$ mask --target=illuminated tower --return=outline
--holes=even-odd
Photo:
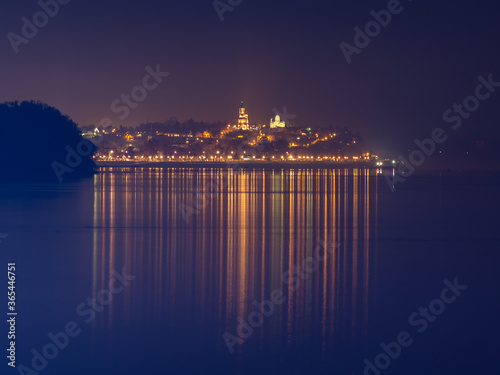
[[[270,123],[270,128],[274,129],[277,128],[285,128],[286,126],[286,124],[283,120],[282,122],[278,113],[273,120],[272,117]]]
[[[238,128],[245,130],[248,130],[249,128],[249,117],[247,112],[246,114],[246,110],[243,105],[243,101],[241,102],[241,106],[239,109]]]

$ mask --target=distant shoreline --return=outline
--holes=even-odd
[[[242,169],[261,169],[268,170],[301,168],[324,169],[328,169],[332,170],[341,168],[344,169],[377,169],[392,170],[392,165],[376,166],[375,162],[351,161],[347,162],[317,161],[304,162],[274,161],[240,161],[232,163],[211,161],[207,162],[190,161],[180,162],[165,161],[161,162],[138,162],[116,161],[96,161],[97,168],[128,168],[132,169],[143,168],[188,168],[201,169],[205,168]],[[415,168],[417,174],[424,172],[441,172],[445,173],[456,172],[481,172],[500,173],[500,162],[493,160],[474,160],[461,158],[436,161],[431,159],[423,165]]]
[[[279,169],[306,168],[335,169],[342,168],[365,168],[376,169],[381,167],[375,166],[373,162],[289,162],[262,162],[246,161],[230,163],[226,162],[149,162],[103,161],[95,162],[99,168],[112,168],[116,167],[121,168],[166,168],[170,167],[177,168],[194,168],[198,169],[207,168],[218,168],[235,169],[244,168]]]

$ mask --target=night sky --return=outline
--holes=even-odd
[[[500,54],[498,46],[500,5],[497,1],[453,1],[401,0],[402,10],[361,53],[352,55],[352,63],[348,64],[339,46],[341,42],[353,44],[355,26],[362,28],[372,19],[369,11],[386,9],[388,1],[320,1],[244,0],[220,20],[211,0],[185,0],[173,1],[73,0],[59,8],[59,12],[26,44],[21,44],[16,55],[7,35],[10,31],[21,36],[22,16],[31,20],[40,7],[35,0],[9,1],[2,2],[0,52],[2,68],[0,72],[0,101],[39,99],[59,109],[80,125],[95,124],[107,117],[117,125],[135,125],[147,121],[163,121],[174,116],[181,120],[234,121],[240,101],[244,99],[252,123],[268,123],[275,108],[297,115],[296,122],[302,126],[347,126],[361,135],[374,150],[398,152],[409,148],[415,138],[428,137],[434,128],[444,126],[443,113],[455,103],[474,93],[478,76],[492,74],[500,83]],[[448,146],[460,149],[476,138],[493,142],[499,138],[498,106],[500,102],[500,88],[450,137]],[[123,120],[109,108],[112,102],[141,83],[148,66],[158,66],[171,74]]]

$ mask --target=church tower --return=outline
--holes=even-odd
[[[243,101],[241,102],[241,106],[239,109],[238,128],[245,130],[248,130],[249,128],[249,117],[247,112],[246,114],[246,109],[244,108]]]

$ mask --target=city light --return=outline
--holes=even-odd
[[[92,128],[82,134],[86,138],[92,141],[99,140],[100,147],[93,158],[99,162],[124,161],[131,163],[145,161],[152,162],[205,162],[222,163],[236,159],[242,162],[264,163],[269,162],[334,163],[363,163],[379,167],[384,165],[377,156],[368,152],[362,153],[351,151],[352,146],[359,143],[355,136],[345,127],[343,131],[309,127],[305,128],[290,126],[282,120],[279,114],[271,118],[269,127],[265,124],[251,124],[249,114],[242,102],[237,112],[238,116],[235,124],[226,124],[221,128],[193,128],[188,125],[183,127],[184,131],[179,131],[179,127],[173,128],[166,124],[160,125],[152,132],[146,125],[135,129],[128,128],[124,129],[111,126],[104,128]],[[292,155],[286,150],[297,151]],[[332,149],[331,154],[324,151]],[[102,142],[102,136],[108,137]],[[118,144],[125,144],[117,148]],[[236,146],[239,151],[234,151]]]

